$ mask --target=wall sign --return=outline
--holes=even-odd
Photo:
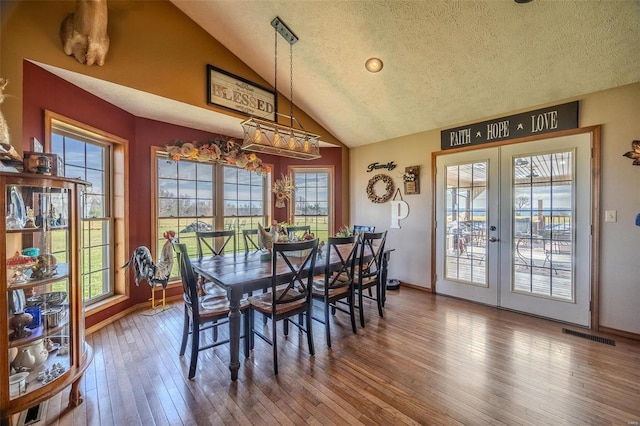
[[[244,79],[217,68],[211,65],[207,65],[207,84],[208,88],[207,93],[208,98],[207,101],[209,105],[219,106],[251,116],[276,122],[276,114],[277,108],[275,92]]]
[[[390,171],[396,168],[397,165],[392,161],[389,162],[385,164],[383,164],[376,162],[369,164],[367,168],[367,172],[370,172],[381,169],[386,169]]]
[[[505,117],[441,131],[441,149],[445,150],[477,145],[493,142],[576,128],[578,128],[578,100],[569,103]]]

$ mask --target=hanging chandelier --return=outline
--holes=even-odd
[[[319,135],[305,131],[300,123],[294,118],[293,109],[293,62],[292,47],[298,40],[297,36],[285,25],[280,18],[276,16],[271,23],[275,30],[275,91],[277,97],[277,57],[278,33],[290,44],[290,105],[289,126],[253,117],[241,123],[244,131],[244,137],[242,149],[246,150],[287,157],[308,160],[320,158],[319,147]],[[294,121],[299,124],[300,129],[294,129]],[[276,121],[279,114],[276,110]]]

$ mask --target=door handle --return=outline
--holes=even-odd
[[[494,237],[490,237],[489,240],[490,242],[494,242],[498,241],[498,238]]]

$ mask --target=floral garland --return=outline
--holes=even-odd
[[[245,170],[254,171],[265,177],[271,170],[269,166],[263,164],[261,159],[254,153],[247,153],[242,151],[240,145],[232,140],[224,140],[219,138],[201,142],[195,141],[191,142],[175,141],[173,145],[168,145],[165,147],[167,152],[173,161],[178,161],[182,159],[196,160],[202,162],[215,162],[227,165],[234,165]]]
[[[389,200],[393,194],[394,186],[392,178],[390,176],[382,174],[378,174],[369,180],[367,187],[367,195],[370,200],[375,203],[383,203]],[[381,196],[376,195],[374,191],[374,187],[376,183],[381,180],[385,183],[385,193]]]

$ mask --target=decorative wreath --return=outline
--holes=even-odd
[[[389,200],[393,194],[394,186],[392,178],[389,175],[379,174],[372,177],[369,181],[367,187],[367,195],[370,200],[375,203],[383,203]],[[376,183],[381,180],[385,183],[385,192],[382,196],[378,196],[374,191],[374,187]]]

